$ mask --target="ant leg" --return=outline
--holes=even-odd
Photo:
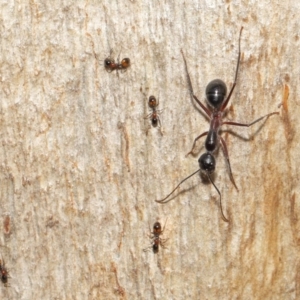
[[[252,122],[247,124],[235,122],[227,121],[229,122],[223,122],[222,125],[224,124],[237,126],[248,127],[249,127],[260,121],[265,118],[267,118],[273,115],[278,114],[280,113],[278,112],[272,112],[257,119]]]
[[[208,131],[207,131],[203,133],[197,137],[196,138],[194,141],[192,148],[186,155],[186,158],[189,154],[193,154],[193,150],[198,139],[199,139],[204,136],[208,134]]]
[[[146,116],[145,115],[144,119],[150,118],[150,117],[152,114],[152,112],[150,113]]]
[[[164,245],[164,243],[160,243],[160,245],[163,249],[167,249],[167,246]]]
[[[164,243],[170,238],[162,239],[160,237],[160,241],[162,241]]]
[[[143,249],[144,252],[148,252],[152,247],[152,245]]]
[[[120,67],[120,52],[117,59],[117,63],[119,69]]]
[[[150,224],[148,221],[149,230],[150,234],[148,234],[148,236],[151,240],[153,238],[153,234],[152,236],[153,232],[151,230]]]
[[[237,64],[235,76],[234,82],[229,94],[227,98],[223,104],[220,110],[220,111],[224,111],[230,99],[234,89],[236,85],[238,73],[240,62],[241,51],[240,48],[241,36],[243,28],[242,26],[240,30],[239,41],[239,50]]]
[[[121,70],[120,65],[120,58],[119,60],[120,56],[120,52],[117,59],[117,64],[116,71],[118,79],[119,77],[119,70]]]
[[[200,101],[196,96],[197,95],[192,94],[193,97],[200,106],[205,112],[210,119],[210,112]]]
[[[233,184],[237,190],[238,191],[239,191],[238,187],[237,187],[235,182],[233,176],[230,163],[229,156],[225,140],[221,137],[220,137],[222,149],[225,157],[227,161],[229,169],[229,175],[231,180]]]
[[[157,115],[158,122],[159,124],[159,128],[161,128],[161,122],[159,116]]]
[[[210,113],[209,109],[204,106],[201,102],[194,94],[192,86],[190,77],[188,71],[186,60],[182,50],[181,48],[181,51],[185,65],[185,66],[187,77],[190,93],[193,97],[195,100],[204,111],[209,118],[210,118],[211,113]]]
[[[165,244],[169,238],[165,239],[159,239],[160,246],[164,249],[168,248],[166,247]]]
[[[167,218],[164,225],[163,230],[162,229],[161,234],[163,233],[167,222],[168,218]]]
[[[149,230],[150,234],[148,234],[148,236],[152,241],[154,237],[153,232],[151,232],[150,223],[148,221]],[[152,244],[151,246],[144,248],[143,251],[145,252],[149,251],[152,247]]]
[[[153,110],[156,112],[157,118],[159,125],[158,127],[161,128],[161,123],[159,115],[163,112],[163,109],[159,110],[155,110],[157,109]]]

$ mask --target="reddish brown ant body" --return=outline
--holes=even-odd
[[[120,64],[119,65],[119,69],[121,70],[125,70],[130,67],[130,59],[128,58],[123,58]]]
[[[104,66],[107,72],[109,72],[109,73],[115,70],[119,70],[123,72],[125,72],[130,66],[130,59],[128,58],[123,58],[121,62],[119,62],[119,56],[117,62],[111,57],[112,51],[110,53],[110,56],[105,59],[104,62]]]
[[[118,69],[118,65],[119,64],[115,63],[114,59],[113,59],[109,57],[105,59],[104,62],[104,66],[106,70],[106,71],[110,73],[111,72]]]
[[[159,245],[163,248],[165,248],[164,243],[169,239],[161,239],[160,237],[163,233],[166,223],[165,224],[163,228],[163,230],[160,223],[161,222],[155,222],[153,226],[153,231],[149,233],[153,234],[149,236],[152,240],[152,244],[151,246],[144,249],[142,250],[146,252],[147,251],[148,251],[151,247],[154,253],[158,253],[159,249]]]
[[[145,117],[145,119],[148,118],[151,120],[151,123],[153,127],[157,127],[158,123],[160,128],[161,126],[159,115],[160,111],[156,109],[159,104],[159,102],[154,96],[150,96],[148,101],[148,105],[152,111],[150,114]]]
[[[233,177],[230,164],[228,151],[225,140],[221,137],[219,132],[222,125],[228,125],[249,127],[262,120],[279,113],[275,112],[270,113],[259,118],[250,123],[241,123],[222,120],[223,113],[228,104],[237,82],[238,71],[239,69],[241,52],[240,48],[241,36],[243,27],[241,27],[239,38],[239,50],[235,76],[234,82],[227,97],[226,98],[227,90],[226,84],[221,79],[215,79],[208,84],[206,88],[206,98],[211,109],[207,108],[196,96],[193,91],[190,77],[188,71],[186,60],[182,50],[181,51],[183,58],[187,75],[190,93],[196,102],[204,112],[210,121],[210,129],[195,138],[191,151],[187,155],[192,153],[195,145],[198,139],[204,136],[207,136],[205,143],[206,153],[201,155],[198,161],[200,168],[195,172],[184,179],[164,198],[160,200],[155,201],[162,204],[168,202],[167,198],[185,181],[200,171],[204,172],[219,194],[221,214],[223,220],[229,222],[223,212],[220,192],[214,183],[211,176],[214,171],[216,166],[216,162],[213,154],[220,145],[226,159],[229,171],[229,175],[232,182],[236,189],[238,190]]]
[[[0,270],[1,280],[5,287],[6,286],[7,288],[8,284],[9,273],[8,271],[6,267],[5,268],[5,263],[3,259],[1,260],[0,258]]]

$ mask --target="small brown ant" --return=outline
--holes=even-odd
[[[7,288],[8,284],[9,273],[8,271],[6,267],[5,268],[5,263],[3,259],[1,260],[0,258],[0,270],[1,280],[5,287],[6,286]],[[3,264],[2,262],[3,260]]]
[[[155,222],[153,226],[153,231],[149,233],[153,234],[149,236],[152,240],[152,245],[142,250],[145,252],[148,251],[152,246],[152,249],[154,253],[158,253],[159,249],[159,245],[163,248],[167,248],[164,246],[165,242],[169,239],[162,239],[161,240],[160,235],[162,235],[165,228],[166,222],[162,230],[160,222]]]
[[[159,122],[159,127],[161,127],[161,124],[159,116],[160,111],[156,109],[159,104],[159,102],[154,96],[150,96],[148,102],[148,106],[149,104],[150,109],[152,109],[152,112],[144,118],[146,119],[147,118],[151,119],[151,123],[153,127],[157,127],[157,126]]]
[[[125,72],[130,66],[130,59],[128,58],[123,58],[120,64],[119,61],[119,56],[117,62],[112,58],[111,59],[112,50],[110,53],[110,56],[105,59],[104,62],[104,66],[107,72],[109,72],[109,73],[115,70],[120,70],[123,72]]]

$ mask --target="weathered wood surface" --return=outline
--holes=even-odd
[[[73,1],[1,1],[0,73],[1,113],[0,157],[1,253],[10,272],[9,287],[0,287],[0,299],[300,299],[299,149],[299,66],[299,3],[295,1],[175,1]],[[218,152],[215,182],[222,194],[225,213],[230,220],[229,225],[221,220],[216,190],[196,175],[184,184],[179,195],[166,205],[159,205],[153,201],[163,197],[183,178],[198,168],[197,160],[202,151],[203,140],[199,141],[195,157],[185,157],[195,137],[208,128],[208,122],[192,104],[187,87],[186,75],[180,49],[185,53],[195,93],[203,101],[206,84],[214,78],[222,78],[229,86],[233,83],[238,47],[238,32],[244,26],[241,45],[243,54],[237,86],[228,109],[227,118],[246,122],[272,111],[279,111],[280,115],[249,128],[232,128],[231,132],[222,132],[229,149],[232,169],[240,192],[236,191],[230,181],[222,152]],[[168,219],[163,238],[168,238],[167,248],[155,255],[151,252],[145,253],[141,250],[149,245],[149,228],[157,219],[163,223]],[[130,57],[133,66],[125,73],[106,73],[102,62],[109,54],[111,48],[117,58]],[[160,99],[162,130],[150,128],[150,121],[143,117],[149,113],[146,99],[153,94]]]

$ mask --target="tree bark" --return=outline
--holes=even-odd
[[[0,198],[2,223],[1,254],[10,275],[9,286],[0,288],[0,299],[299,299],[300,293],[299,161],[299,114],[299,6],[297,1],[223,1],[217,0],[195,1],[55,1],[7,1],[1,3],[1,50],[0,54],[1,132]],[[210,80],[221,78],[229,90],[233,84],[238,54],[238,39],[241,26],[245,27],[241,39],[241,61],[237,84],[223,119],[246,123],[275,110],[281,113],[248,128],[224,126],[222,136],[227,143],[232,171],[239,193],[233,186],[222,150],[215,153],[217,165],[213,179],[222,196],[223,210],[230,223],[223,222],[220,213],[219,196],[215,188],[203,177],[196,175],[184,182],[168,203],[163,205],[153,201],[165,197],[179,182],[198,168],[198,158],[204,151],[204,138],[198,140],[194,155],[186,156],[197,136],[209,129],[209,122],[190,96],[186,70],[180,50],[184,53],[195,95],[205,104],[205,89]],[[165,227],[162,238],[167,240],[157,253],[142,250],[151,246],[150,231],[157,220]],[[126,72],[106,72],[103,61],[109,55],[116,60],[129,57],[132,65]],[[153,94],[159,101],[161,127],[153,128],[149,119],[148,98]]]

